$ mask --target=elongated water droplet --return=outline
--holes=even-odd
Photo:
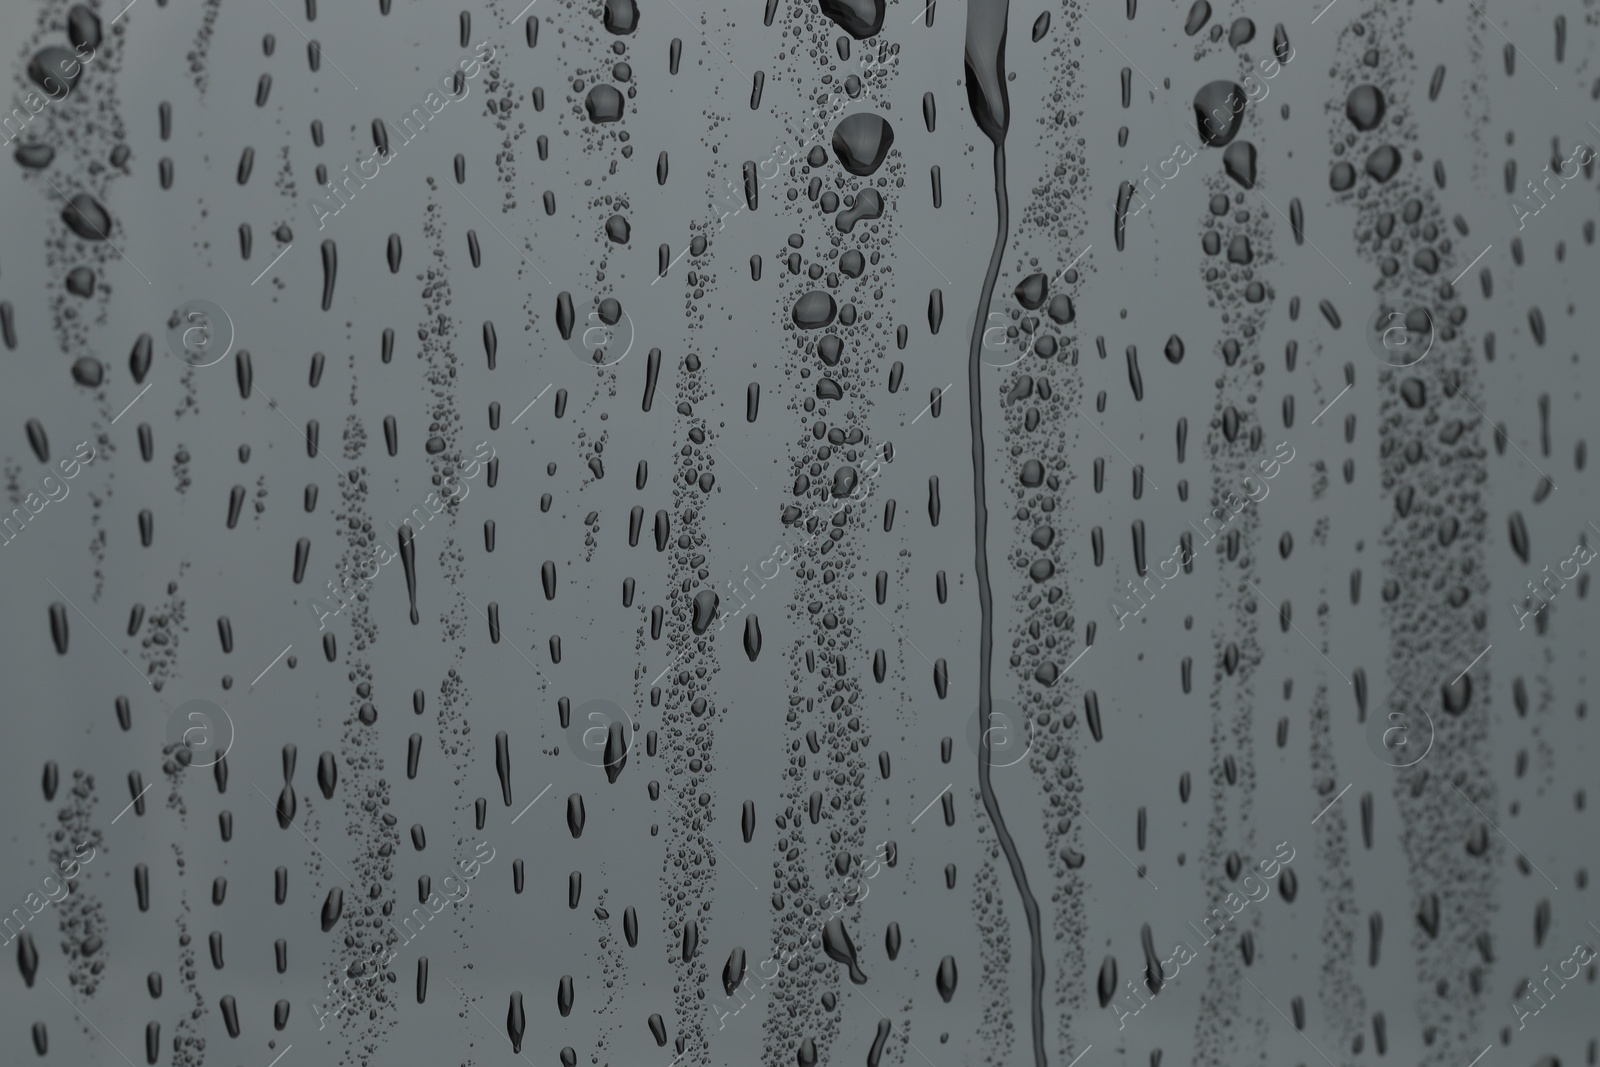
[[[495,761],[496,771],[500,781],[504,805],[508,808],[512,803],[512,798],[510,778],[509,739],[506,731],[498,731],[495,737]]]
[[[523,994],[519,991],[513,991],[510,996],[507,1018],[507,1031],[511,1041],[514,1054],[520,1054],[521,1046],[526,1029],[526,1018],[523,1003]]]
[[[334,885],[328,892],[321,910],[321,926],[322,932],[329,932],[339,920],[342,914],[343,898],[342,888]]]
[[[857,959],[857,951],[841,917],[835,916],[824,925],[822,935],[823,947],[826,954],[832,959],[847,966],[851,981],[855,984],[865,984],[868,980],[867,975],[860,969]]]
[[[27,987],[32,989],[39,966],[39,957],[30,931],[24,930],[18,937],[17,959],[20,972]]]

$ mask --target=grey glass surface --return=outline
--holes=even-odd
[[[1599,912],[1592,895],[1589,561],[1600,524],[1584,442],[1594,423],[1597,16],[1593,3],[1374,2],[756,3],[115,0],[105,5],[26,1],[0,8],[12,74],[0,174],[0,427],[9,516],[0,534],[7,719],[0,759],[6,966],[0,969],[0,1061],[243,1067],[406,1064],[1290,1065],[1484,1067],[1593,1063]]]

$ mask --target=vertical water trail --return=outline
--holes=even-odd
[[[1383,621],[1389,629],[1385,673],[1390,690],[1375,714],[1406,716],[1430,711],[1435,732],[1425,765],[1397,774],[1391,786],[1411,893],[1427,914],[1456,916],[1446,924],[1418,923],[1409,933],[1417,980],[1416,1027],[1430,1037],[1417,1062],[1437,1067],[1472,1057],[1487,1020],[1506,1009],[1493,1007],[1492,953],[1484,952],[1498,907],[1499,871],[1488,850],[1461,846],[1494,818],[1502,783],[1492,772],[1496,722],[1491,667],[1498,660],[1484,634],[1491,576],[1487,564],[1489,448],[1476,406],[1486,371],[1464,331],[1466,291],[1441,285],[1430,268],[1438,261],[1438,277],[1461,278],[1471,252],[1437,239],[1450,225],[1442,162],[1430,169],[1409,152],[1426,136],[1416,117],[1414,15],[1377,3],[1342,33],[1331,75],[1334,101],[1344,94],[1345,113],[1328,138],[1356,158],[1401,160],[1394,173],[1370,166],[1346,189],[1335,161],[1329,177],[1336,204],[1352,210],[1356,235],[1377,232],[1393,219],[1412,220],[1382,248],[1360,239],[1361,256],[1382,280],[1373,285],[1383,308],[1398,308],[1438,333],[1428,356],[1402,368],[1385,359],[1377,372],[1378,478],[1395,502],[1383,525]],[[1398,120],[1374,124],[1360,104],[1379,99]],[[1435,440],[1434,426],[1463,426],[1461,434],[1423,449],[1413,443]],[[1378,68],[1367,56],[1380,41]]]
[[[1040,910],[1029,886],[1020,856],[1007,827],[991,782],[989,738],[992,710],[993,604],[988,567],[986,538],[987,518],[982,417],[982,345],[985,317],[979,314],[974,324],[968,363],[968,385],[973,473],[975,540],[975,573],[981,612],[979,683],[979,738],[978,777],[982,799],[1020,893],[1029,930],[1031,973],[1029,1007],[1035,1067],[1046,1067],[1042,1002],[1044,971]],[[975,120],[994,145],[996,208],[996,238],[978,302],[979,310],[989,307],[1008,237],[1008,201],[1006,193],[1004,140],[1009,120],[1009,102],[1005,85],[1004,56],[1009,0],[971,0],[968,7],[964,62],[969,105]]]

